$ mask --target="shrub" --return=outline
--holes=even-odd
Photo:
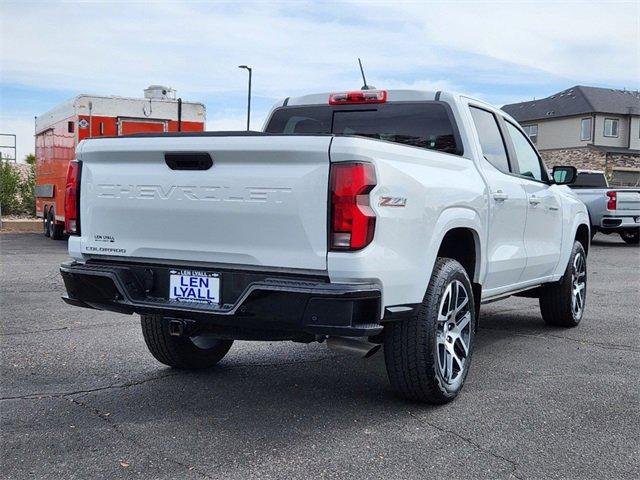
[[[29,155],[25,158],[28,168],[21,171],[20,167],[13,163],[0,160],[0,206],[2,215],[28,215],[35,216],[35,155]]]

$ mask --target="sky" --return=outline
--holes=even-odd
[[[640,89],[640,1],[414,1],[253,1],[249,2],[187,1],[91,1],[77,2],[0,0],[0,132],[17,134],[18,159],[33,151],[34,117],[79,93],[141,97],[144,88],[151,84],[171,85],[182,99],[202,102],[207,106],[207,130],[245,129],[247,72],[236,67],[242,63],[253,67],[252,129],[260,129],[272,105],[280,98],[307,93],[358,89],[362,84],[356,58],[363,59],[368,83],[380,88],[406,88],[452,90],[472,95],[497,105],[544,97],[576,84],[631,89]]]

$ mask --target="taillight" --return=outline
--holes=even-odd
[[[69,163],[67,174],[64,200],[65,222],[65,229],[68,234],[75,235],[80,235],[80,218],[79,214],[80,198],[81,163],[75,160]]]
[[[332,105],[359,104],[366,104],[385,103],[387,99],[387,91],[383,90],[360,90],[356,91],[335,93],[330,94],[329,99],[329,104]]]
[[[607,207],[608,210],[616,210],[617,206],[617,192],[613,191],[607,191],[606,194],[608,198]]]
[[[361,249],[368,245],[373,239],[376,218],[369,201],[369,194],[376,184],[375,170],[372,164],[344,162],[331,164],[331,217],[330,250],[356,250]]]

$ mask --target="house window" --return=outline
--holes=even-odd
[[[75,125],[73,121],[68,121],[68,133],[74,133],[74,125]]]
[[[535,124],[533,125],[529,125],[523,126],[523,129],[530,139],[534,144],[537,143],[538,130],[538,126],[539,125]]]
[[[604,137],[618,137],[619,119],[605,118],[604,129]]]
[[[586,141],[591,140],[592,122],[592,118],[583,118],[581,121],[580,140],[582,141]]]

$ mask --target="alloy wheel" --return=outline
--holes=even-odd
[[[471,307],[470,296],[464,285],[459,280],[453,280],[446,288],[441,300],[438,312],[438,323],[436,336],[438,365],[441,377],[447,384],[455,388],[464,378],[464,373],[469,355],[471,336]]]
[[[572,279],[572,311],[575,319],[579,320],[583,313],[585,304],[586,290],[586,262],[584,256],[579,252],[575,257],[573,262]]]

